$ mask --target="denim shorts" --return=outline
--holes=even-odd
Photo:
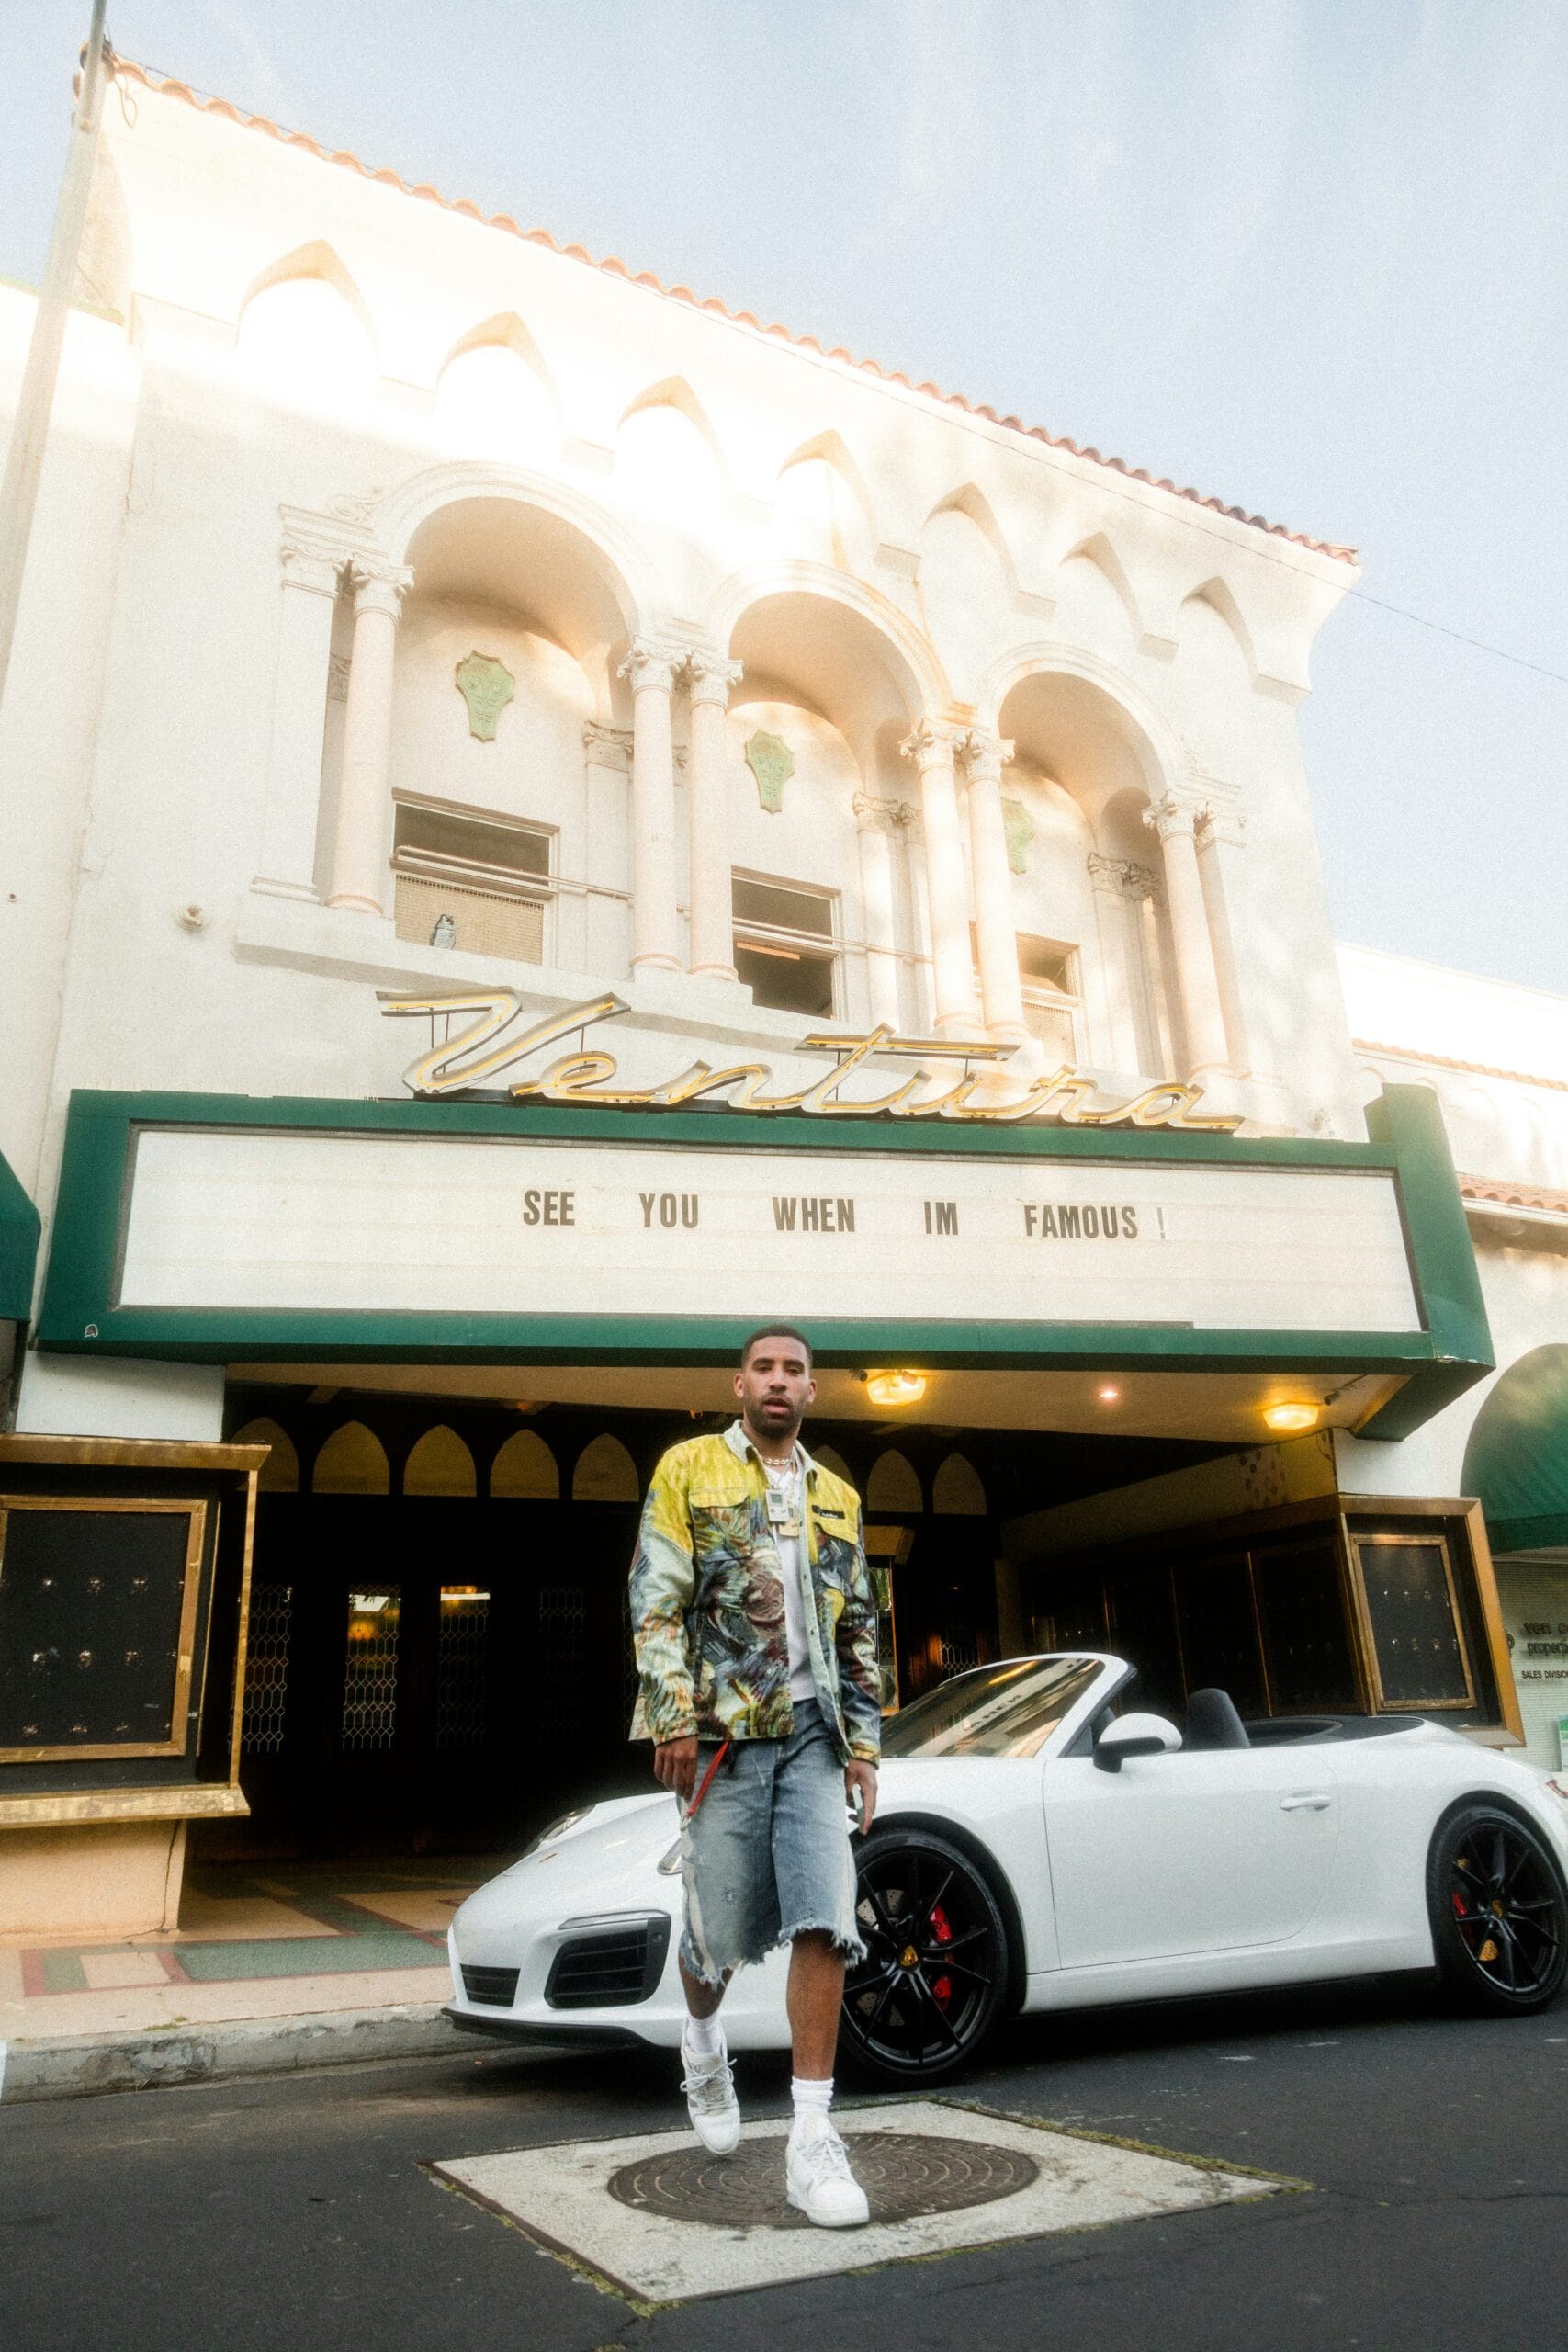
[[[850,1843],[844,1771],[836,1737],[813,1700],[794,1702],[795,1729],[783,1738],[733,1742],[681,1841],[686,1917],[680,1955],[690,1975],[710,1984],[809,1929],[826,1932],[847,1960],[864,1957],[855,1916],[856,1881]],[[698,1783],[713,1759],[717,1744],[704,1742],[699,1750]]]

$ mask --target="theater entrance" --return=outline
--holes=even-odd
[[[511,1850],[570,1805],[649,1787],[648,1749],[626,1739],[635,1689],[626,1590],[642,1495],[660,1454],[672,1442],[725,1425],[726,1417],[549,1405],[526,1410],[454,1397],[236,1383],[228,1400],[231,1431],[271,1444],[257,1515],[240,1772],[251,1819],[202,1832],[205,1854],[291,1857]],[[879,1597],[886,1704],[894,1708],[953,1673],[1002,1654],[1007,1590],[1002,1526],[1040,1501],[1212,1454],[1213,1447],[813,1420],[804,1434],[812,1452],[863,1493],[868,1557]]]

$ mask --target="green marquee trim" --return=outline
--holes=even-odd
[[[138,1132],[172,1126],[475,1137],[562,1138],[797,1151],[821,1159],[844,1152],[1066,1162],[1380,1170],[1396,1179],[1425,1329],[1417,1332],[1211,1330],[1168,1323],[1084,1325],[858,1319],[818,1326],[822,1361],[851,1365],[882,1354],[912,1352],[937,1367],[1209,1371],[1405,1374],[1404,1385],[1363,1433],[1401,1436],[1491,1368],[1490,1345],[1461,1202],[1434,1099],[1423,1089],[1388,1089],[1398,1097],[1371,1143],[1055,1127],[1016,1129],[700,1111],[640,1112],[487,1102],[368,1101],[81,1091],[71,1104],[39,1342],[52,1351],[220,1362],[300,1356],[321,1361],[727,1363],[747,1326],[737,1318],[169,1309],[116,1306],[118,1264]]]
[[[0,1155],[0,1321],[23,1322],[30,1318],[41,1227],[39,1213],[5,1158]]]
[[[1503,1373],[1483,1405],[1471,1431],[1462,1471],[1463,1491],[1481,1499],[1494,1549],[1505,1553],[1568,1547],[1568,1344],[1547,1344],[1533,1349]]]

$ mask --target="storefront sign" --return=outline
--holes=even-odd
[[[572,1316],[756,1317],[786,1300],[796,1317],[1251,1330],[1417,1332],[1421,1328],[1393,1175],[1371,1169],[1186,1165],[1028,1156],[782,1149],[535,1136],[473,1137],[152,1126],[137,1139],[117,1300],[118,1307]]]
[[[382,994],[382,1011],[389,1016],[427,1016],[446,1021],[447,1035],[408,1067],[403,1080],[416,1096],[434,1098],[493,1086],[522,1061],[576,1034],[579,1048],[555,1058],[543,1071],[513,1080],[508,1090],[514,1098],[645,1109],[726,1099],[736,1110],[858,1117],[885,1114],[898,1117],[1232,1133],[1242,1122],[1236,1115],[1196,1116],[1202,1088],[1164,1080],[1121,1102],[1094,1103],[1099,1088],[1066,1064],[1036,1081],[1013,1086],[995,1069],[1017,1049],[986,1040],[906,1038],[882,1025],[861,1036],[813,1034],[801,1040],[798,1051],[831,1053],[836,1067],[804,1089],[774,1094],[772,1069],[753,1062],[717,1067],[703,1062],[650,1087],[632,1090],[615,1083],[619,1067],[613,1053],[586,1047],[587,1028],[630,1009],[613,994],[590,1001],[509,1037],[523,1007],[513,989],[499,988],[468,992],[395,997]],[[917,1074],[872,1093],[842,1091],[852,1073],[876,1078],[864,1065],[886,1058],[920,1063]],[[451,1035],[453,1020],[468,1023]]]

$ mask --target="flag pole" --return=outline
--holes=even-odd
[[[85,220],[100,123],[107,51],[105,30],[107,0],[96,0],[65,165],[21,389],[0,490],[0,695],[3,698],[16,627],[63,338]]]

